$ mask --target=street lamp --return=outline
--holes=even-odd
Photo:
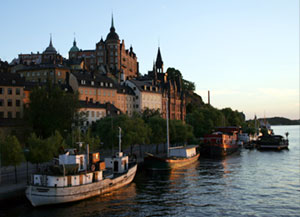
[[[61,162],[59,158],[55,158],[53,159],[57,160],[62,163],[63,167],[63,175],[65,178],[65,166],[63,162],[62,161]]]

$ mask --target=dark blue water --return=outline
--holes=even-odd
[[[283,135],[288,131],[290,144],[289,150],[278,151],[271,151],[243,150],[239,153],[221,160],[201,159],[193,165],[167,173],[148,173],[139,171],[133,183],[125,188],[102,197],[98,197],[75,203],[50,207],[32,208],[26,201],[4,212],[10,216],[67,216],[71,217],[82,216],[204,216],[300,216],[300,157],[299,126],[273,126],[275,133]]]

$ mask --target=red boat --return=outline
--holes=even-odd
[[[205,135],[204,138],[204,144],[201,149],[201,155],[216,156],[222,157],[233,153],[237,151],[238,149],[238,145],[237,141],[239,129],[238,127],[218,127],[214,133]]]

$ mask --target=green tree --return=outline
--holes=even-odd
[[[186,143],[194,137],[193,132],[193,128],[192,126],[188,124],[184,124],[182,121],[176,120],[170,120],[169,129],[170,143],[173,144],[184,144]]]
[[[29,107],[26,111],[25,117],[29,122],[33,129],[35,133],[43,138],[47,138],[51,135],[57,130],[62,134],[71,131],[71,126],[76,116],[75,115],[79,105],[78,97],[78,93],[68,93],[61,89],[59,86],[48,83],[48,86],[38,87],[33,90],[30,95],[30,100]]]
[[[24,154],[21,146],[18,140],[15,136],[12,136],[8,135],[0,145],[1,147],[1,164],[4,166],[14,166],[15,170],[15,181],[17,184],[17,172],[16,168],[24,159]]]
[[[27,160],[30,162],[38,165],[38,164],[52,160],[54,157],[59,155],[60,150],[62,150],[65,145],[65,141],[61,135],[58,131],[54,131],[56,132],[51,136],[45,139],[40,138],[42,137],[37,137],[35,133],[32,133],[28,139],[27,144],[28,142],[28,147],[29,151]]]
[[[159,116],[154,116],[149,118],[148,123],[147,123],[151,130],[150,143],[155,144],[156,144],[156,152],[158,155],[158,150],[159,144],[164,143],[166,143],[166,120],[165,120]]]

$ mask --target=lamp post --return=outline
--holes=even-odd
[[[28,181],[28,164],[29,150],[28,148],[25,148],[24,151],[23,150],[26,160],[26,171],[27,183]]]
[[[63,167],[63,175],[65,178],[65,166],[63,162],[61,162],[59,158],[55,158],[53,159],[57,160],[62,163]]]

